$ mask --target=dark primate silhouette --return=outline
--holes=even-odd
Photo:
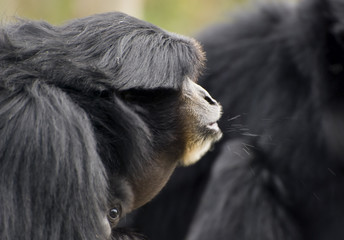
[[[187,165],[198,160],[222,134],[216,123],[221,113],[221,107],[205,90],[195,83],[203,63],[203,53],[195,40],[166,32],[150,24],[120,13],[107,13],[74,20],[62,26],[52,26],[44,22],[22,20],[0,27],[0,226],[0,240],[26,239],[35,240],[117,239],[143,239],[140,235],[116,227],[118,220],[131,210],[139,207],[155,196],[164,185],[177,164]],[[110,226],[115,227],[112,236]]]

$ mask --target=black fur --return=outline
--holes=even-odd
[[[179,104],[181,86],[186,77],[195,79],[202,64],[202,55],[192,40],[166,32],[150,24],[120,13],[106,13],[72,21],[62,26],[52,26],[47,23],[22,20],[0,27],[0,240],[25,239],[65,239],[105,239],[109,238],[106,217],[111,208],[120,204],[124,214],[132,208],[133,194],[131,186],[140,176],[148,173],[158,153],[166,151],[175,154],[181,152],[184,145],[177,137],[181,130]],[[141,239],[140,235],[128,233],[121,229],[114,229],[113,239]]]
[[[203,85],[224,106],[224,116],[220,124],[224,132],[224,137],[219,147],[193,168],[178,170],[160,196],[137,213],[134,225],[153,239],[222,240],[232,239],[249,240],[339,240],[344,238],[344,92],[344,37],[344,0],[304,0],[295,6],[283,4],[267,4],[241,14],[233,21],[212,27],[199,36],[207,55],[208,63]]]

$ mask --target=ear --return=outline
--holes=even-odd
[[[76,235],[86,239],[98,239],[108,231],[105,212],[106,204],[106,182],[104,170],[96,150],[96,144],[88,117],[65,94],[58,89],[37,82],[13,91],[0,90],[0,183],[1,190],[0,199],[0,221],[4,228],[2,232],[14,239],[22,239],[30,235],[33,239],[49,239],[53,234],[55,239],[74,239]]]

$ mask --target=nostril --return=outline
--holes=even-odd
[[[204,99],[211,105],[216,105],[217,104],[215,100],[214,100],[210,97],[209,96],[205,96]]]

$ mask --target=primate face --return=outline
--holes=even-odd
[[[220,118],[222,113],[222,108],[220,104],[210,96],[210,94],[203,88],[190,79],[188,79],[184,82],[182,91],[183,93],[183,103],[181,110],[185,115],[185,121],[184,125],[186,141],[186,149],[181,160],[181,165],[189,165],[196,162],[211,148],[213,144],[221,138],[222,133],[218,126],[217,122]]]
[[[133,201],[132,210],[141,206],[153,198],[162,188],[166,183],[177,165],[187,166],[196,162],[210,149],[213,144],[221,138],[222,133],[217,124],[221,114],[221,106],[210,96],[208,92],[186,76],[184,81],[180,88],[176,89],[161,88],[146,90],[131,89],[122,93],[122,99],[147,126],[150,136],[153,140],[153,151],[152,160],[148,166],[144,166],[144,170],[137,174],[129,177],[129,183],[133,190]]]

